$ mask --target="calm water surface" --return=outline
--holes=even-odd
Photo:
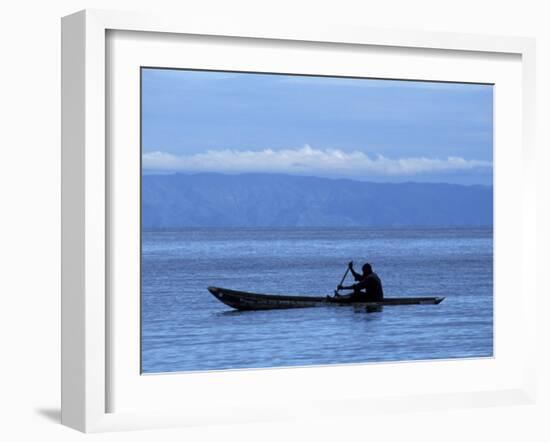
[[[492,229],[384,229],[350,228],[212,229],[198,228],[175,231],[145,231],[142,237],[142,371],[146,373],[368,362],[493,356],[493,276]],[[367,313],[353,307],[237,312],[216,300],[205,288],[210,285],[274,294],[326,295],[332,294],[351,258],[359,265],[368,260],[382,279],[386,296],[446,296],[441,305],[386,307],[381,313]]]

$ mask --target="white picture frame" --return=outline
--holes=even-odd
[[[279,24],[221,23],[111,11],[87,10],[62,18],[62,378],[62,424],[87,432],[204,424],[219,422],[239,422],[333,415],[335,407],[341,413],[367,413],[381,408],[389,412],[419,408],[448,408],[505,404],[533,403],[536,391],[535,324],[537,298],[534,258],[536,254],[534,149],[535,43],[527,38],[349,28],[310,25],[298,28]],[[109,403],[109,396],[113,387],[111,374],[114,358],[109,329],[118,320],[111,310],[109,292],[112,288],[109,272],[110,248],[117,230],[109,228],[109,218],[117,199],[110,194],[109,133],[105,130],[108,117],[108,65],[107,34],[114,31],[150,33],[175,36],[188,35],[278,41],[290,46],[302,43],[376,47],[380,50],[391,48],[436,50],[440,53],[467,53],[481,59],[497,53],[516,57],[520,64],[521,78],[517,91],[521,106],[520,121],[513,122],[519,136],[521,161],[518,192],[522,209],[517,223],[510,227],[518,236],[515,243],[521,258],[521,296],[513,303],[522,313],[516,320],[516,327],[522,330],[523,349],[513,382],[485,389],[479,384],[468,388],[468,379],[491,367],[482,367],[485,363],[465,365],[451,363],[443,370],[464,373],[466,383],[460,392],[447,390],[444,382],[427,394],[391,392],[374,396],[361,392],[351,397],[333,391],[325,397],[312,398],[306,407],[295,399],[283,399],[270,405],[260,402],[254,407],[254,396],[230,401],[235,411],[213,413],[195,391],[186,400],[195,407],[162,407],[160,403],[148,409],[113,410]],[[304,382],[304,368],[242,372],[194,374],[193,383],[201,384],[203,389],[229,378],[234,382],[262,381],[267,376],[278,377],[278,382]],[[385,364],[383,370],[399,373],[418,371],[414,364]],[[342,367],[324,368],[326,376],[342,376]],[[157,376],[166,388],[170,388],[177,376]],[[346,376],[352,372],[360,376],[366,366],[347,367]],[[502,199],[501,207],[509,203]],[[219,397],[220,403],[229,398]]]

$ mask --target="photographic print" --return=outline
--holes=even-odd
[[[157,373],[493,357],[493,85],[482,84],[156,68],[141,68],[141,373]]]

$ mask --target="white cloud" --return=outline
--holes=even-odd
[[[238,173],[249,172],[260,172],[321,175],[326,176],[348,176],[352,177],[373,175],[390,176],[407,176],[433,172],[467,171],[477,169],[486,169],[492,166],[492,162],[477,160],[469,160],[459,157],[436,158],[416,157],[392,159],[381,155],[371,156],[359,151],[347,152],[337,149],[315,149],[307,145],[302,148],[277,150],[267,149],[258,151],[244,150],[215,150],[189,155],[176,155],[158,151],[143,154],[143,168],[148,170],[169,171]]]

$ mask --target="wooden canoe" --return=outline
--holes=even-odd
[[[443,301],[444,297],[418,297],[386,298],[382,301],[370,302],[350,302],[345,296],[339,297],[323,296],[325,297],[301,296],[258,294],[216,287],[208,287],[209,292],[221,302],[237,310],[261,310],[303,308],[335,306],[364,306],[368,309],[374,309],[385,306],[410,305],[438,304]]]

